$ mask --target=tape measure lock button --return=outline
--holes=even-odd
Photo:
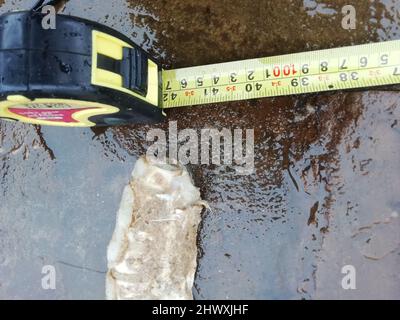
[[[124,47],[121,61],[100,53],[97,54],[97,68],[111,72],[119,75],[123,78],[121,82],[122,87],[135,92],[145,97],[147,96],[148,78],[147,76],[148,72],[148,59],[143,53],[135,48],[130,48]]]

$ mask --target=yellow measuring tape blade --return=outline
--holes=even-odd
[[[395,84],[400,83],[400,40],[307,52],[209,65],[162,71],[162,108],[168,108],[258,98],[356,88]]]

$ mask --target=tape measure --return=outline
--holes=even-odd
[[[44,29],[42,25],[44,14],[32,10],[23,12],[13,12],[0,16],[0,118],[25,122],[34,124],[79,127],[155,122],[161,120],[165,117],[159,105],[160,79],[160,68],[145,52],[126,37],[110,28],[87,20],[69,16],[57,15],[56,29]]]
[[[42,25],[44,15],[36,10],[10,13],[0,16],[0,118],[36,124],[75,127],[82,127],[157,122],[164,118],[163,110],[169,108],[277,96],[387,85],[400,83],[400,40],[248,60],[171,70],[164,70],[139,47],[129,39],[115,30],[94,22],[70,16],[57,15],[57,29],[44,29]]]
[[[167,108],[250,99],[268,97],[357,88],[396,84],[400,83],[400,40],[308,52],[263,58],[172,70],[162,72],[163,88],[163,107]]]

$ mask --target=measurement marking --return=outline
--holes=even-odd
[[[357,46],[347,48],[329,49],[325,51],[301,53],[287,56],[247,60],[242,62],[238,61],[216,65],[195,67],[162,72],[163,82],[168,81],[171,89],[166,89],[163,85],[163,98],[166,94],[168,99],[164,103],[165,108],[184,106],[188,104],[199,104],[238,100],[313,92],[381,85],[386,85],[400,83],[400,76],[394,76],[396,68],[400,71],[400,64],[382,65],[376,66],[376,63],[381,63],[381,57],[383,53],[388,54],[388,61],[394,61],[394,55],[400,55],[400,39],[387,42]],[[328,70],[324,73],[320,65],[326,60]],[[198,79],[202,79],[202,85],[198,85]],[[179,79],[174,78],[174,74],[179,74]],[[186,84],[186,88],[181,88],[182,83]],[[171,100],[171,95],[176,95],[175,99]],[[215,83],[215,77],[218,77],[218,83]],[[216,73],[216,69],[223,70]],[[288,60],[282,62],[283,58]]]

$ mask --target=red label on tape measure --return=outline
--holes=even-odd
[[[41,109],[36,109],[24,108],[12,107],[7,110],[13,113],[18,115],[32,119],[38,120],[53,121],[68,123],[74,123],[79,122],[72,117],[75,112],[86,110],[95,109],[90,107],[84,108],[62,109],[47,109],[49,108]]]

